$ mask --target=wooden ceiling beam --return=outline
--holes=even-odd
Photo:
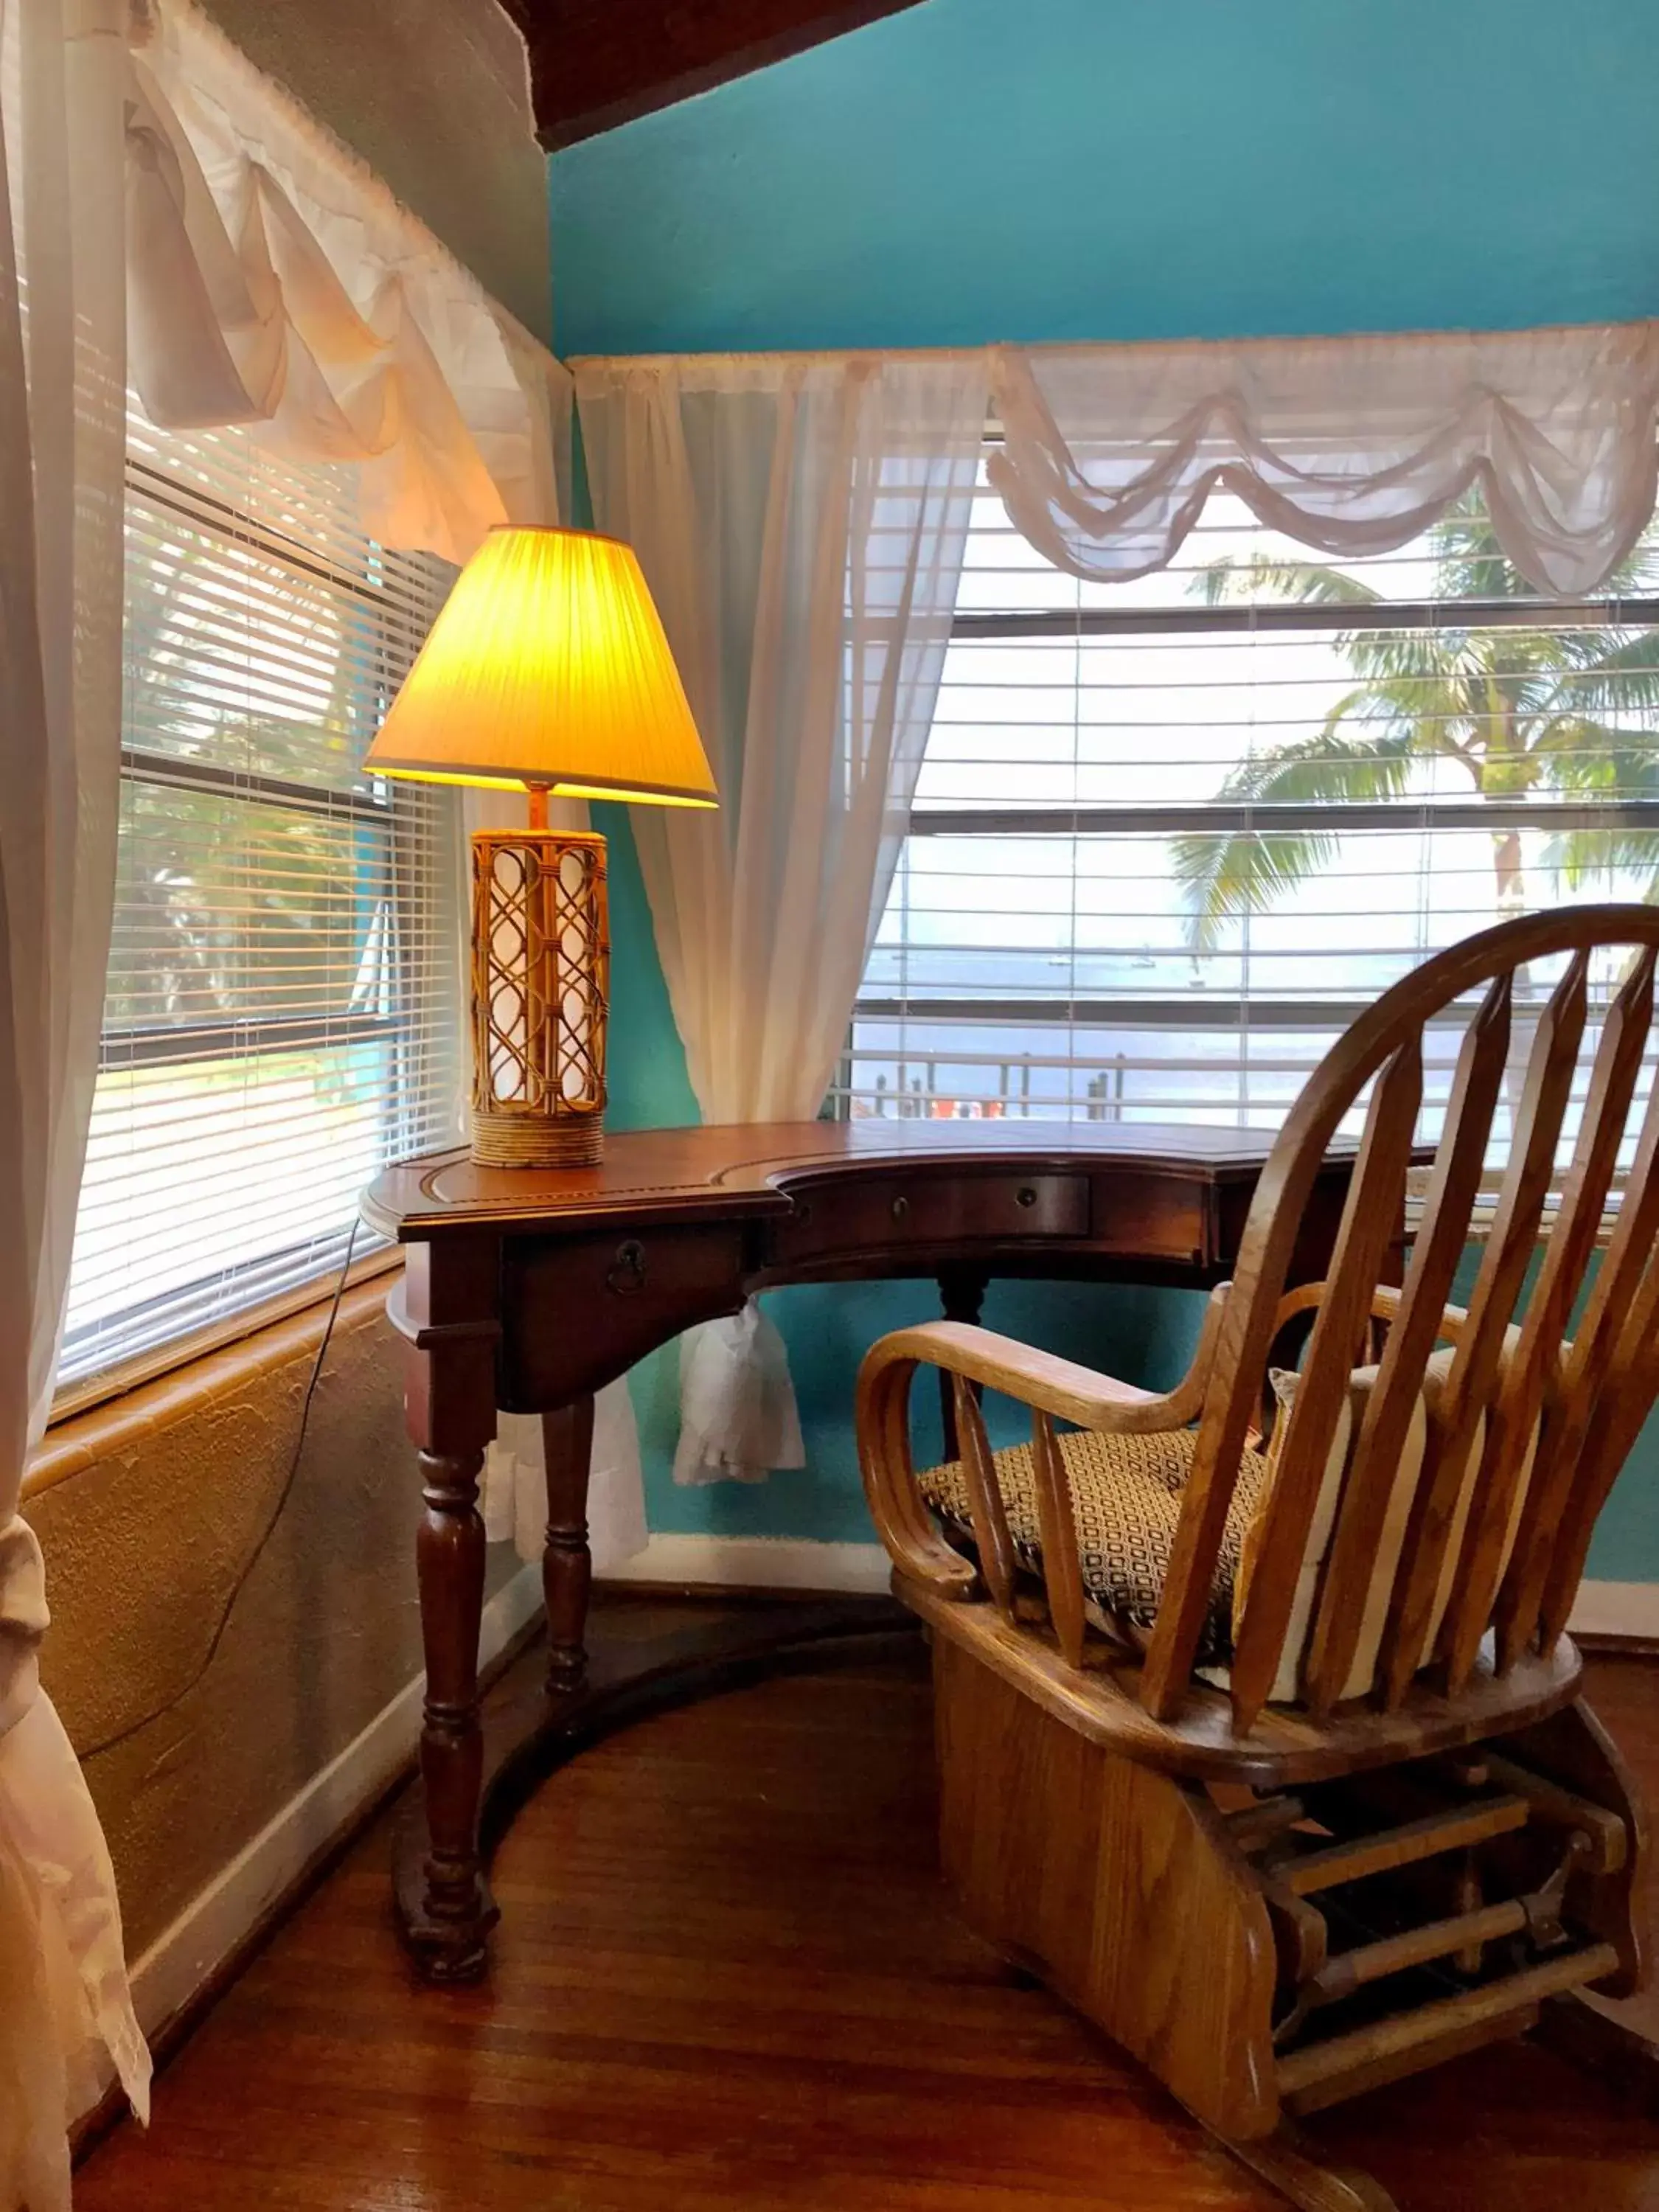
[[[548,151],[557,150],[918,3],[918,0],[503,0],[527,41],[538,137]]]

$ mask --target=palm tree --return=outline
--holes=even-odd
[[[1233,769],[1217,794],[1221,801],[1303,806],[1399,799],[1419,784],[1421,763],[1448,760],[1483,800],[1519,802],[1536,793],[1591,802],[1659,793],[1659,655],[1649,633],[1611,625],[1584,628],[1445,626],[1416,629],[1354,628],[1333,641],[1357,679],[1315,734],[1267,750]],[[1173,866],[1189,900],[1194,951],[1210,950],[1226,921],[1291,892],[1336,856],[1335,830],[1191,834],[1173,840]],[[1468,493],[1428,532],[1436,596],[1453,613],[1461,600],[1525,600],[1535,594],[1503,553],[1478,492]],[[1385,604],[1374,586],[1331,566],[1255,556],[1212,562],[1194,579],[1194,591],[1212,605],[1267,598],[1312,605]],[[1569,886],[1628,868],[1654,872],[1659,855],[1653,832],[1618,829],[1573,830],[1553,840],[1545,861]],[[1525,908],[1521,831],[1506,825],[1491,831],[1498,914],[1504,918]],[[1659,579],[1659,551],[1644,544],[1616,571],[1607,587],[1616,596],[1650,591]]]

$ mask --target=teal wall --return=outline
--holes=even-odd
[[[1547,0],[931,0],[906,14],[556,155],[550,164],[556,327],[563,353],[886,346],[1544,325],[1659,313],[1659,9],[1651,0],[1583,0],[1569,18]],[[635,1376],[653,1528],[867,1538],[849,1426],[855,1361],[876,1334],[935,1310],[928,1284],[781,1292],[768,1303],[790,1344],[811,1465],[760,1487],[676,1491],[671,1481],[676,1355],[659,1355]],[[616,1010],[611,1043],[612,1126],[668,1124],[695,1118],[623,809],[597,808],[612,841]],[[1178,1375],[1196,1328],[1195,1297],[995,1285],[988,1322],[1155,1386]],[[1659,1579],[1659,1424],[1646,1433],[1603,1522],[1592,1569],[1613,1579]]]
[[[556,156],[550,166],[556,328],[565,353],[892,345],[1528,325],[1646,316],[1659,304],[1659,9],[1646,0],[926,0],[927,4]]]

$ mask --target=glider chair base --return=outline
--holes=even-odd
[[[1620,1759],[1576,1690],[1578,1662],[1568,1644],[1549,1664],[1554,1680],[1501,1685],[1509,1715],[1487,1734],[1443,1745],[1407,1713],[1311,1723],[1269,1713],[1234,1753],[1250,1784],[1222,1777],[1217,1746],[1198,1744],[1184,1773],[1170,1743],[1149,1761],[1145,1711],[1101,1676],[1070,1674],[1071,1711],[1042,1690],[1040,1638],[1000,1621],[988,1605],[945,1601],[899,1584],[932,1626],[944,1867],[968,1923],[1135,2056],[1243,2163],[1306,2212],[1389,2212],[1390,2199],[1372,2180],[1326,2165],[1294,2122],[1326,2106],[1496,2039],[1531,2031],[1596,2069],[1659,2087],[1653,2048],[1575,1994],[1589,1985],[1615,1997],[1637,1987],[1642,1969],[1632,1908],[1643,1849],[1642,1819]],[[1367,1728],[1383,1752],[1364,1764],[1313,1757],[1312,1739]],[[1293,1739],[1275,1758],[1274,1729]]]

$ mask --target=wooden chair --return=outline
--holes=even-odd
[[[1633,1110],[1654,1006],[1659,911],[1609,905],[1507,922],[1426,962],[1358,1019],[1308,1081],[1269,1159],[1251,1210],[1235,1281],[1213,1294],[1193,1368],[1161,1397],[978,1328],[946,1322],[888,1335],[860,1374],[857,1422],[869,1504],[895,1564],[895,1588],[933,1631],[945,1864],[970,1921],[1140,2057],[1192,2112],[1301,2206],[1386,2206],[1375,2184],[1322,2166],[1289,2118],[1498,2038],[1536,2029],[1599,2056],[1652,2057],[1574,1992],[1631,1993],[1644,1972],[1632,1904],[1644,1847],[1643,1819],[1620,1758],[1579,1694],[1580,1658],[1565,1632],[1598,1511],[1659,1389],[1659,1097]],[[1316,1167],[1369,1085],[1361,1146],[1327,1279],[1284,1293],[1293,1237]],[[908,1388],[923,1363],[951,1379],[960,1458],[917,1476],[908,1434]],[[1464,1030],[1420,1212],[1402,1216],[1425,1083],[1425,1041]],[[1030,1445],[993,1453],[978,1398],[986,1386],[1031,1408]],[[1500,1108],[1512,1124],[1488,1227],[1475,1222]],[[1299,1372],[1268,1376],[1277,1340],[1311,1323]],[[1587,1021],[1595,957],[1617,990],[1602,1018]],[[1480,1249],[1467,1305],[1449,1302],[1470,1244]],[[1565,960],[1541,1007],[1528,972]],[[1628,1121],[1635,1146],[1603,1236]],[[1261,1407],[1285,1401],[1265,1442]]]

